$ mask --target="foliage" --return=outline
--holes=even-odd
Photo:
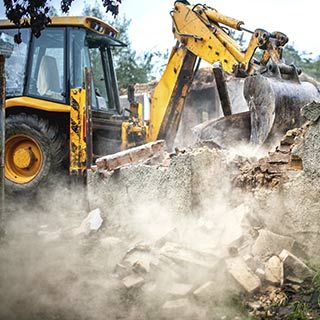
[[[115,47],[113,50],[113,55],[118,82],[120,88],[127,88],[129,84],[141,83],[145,83],[153,79],[152,73],[154,72],[154,59],[158,57],[162,58],[162,54],[154,51],[150,52],[146,52],[140,55],[132,48],[128,33],[131,21],[124,16],[116,19],[113,25],[118,31],[118,39],[127,45],[126,47]],[[88,15],[95,16],[101,19],[105,19],[105,15],[101,11],[97,3],[94,7],[86,6],[84,10],[83,14]]]
[[[283,54],[283,56],[287,64],[293,64],[301,68],[304,72],[320,81],[320,56],[319,56],[315,59],[311,59],[311,54],[307,53],[304,52],[300,53],[292,46],[291,45],[287,45],[284,49]]]
[[[309,309],[307,304],[305,303],[299,302],[295,302],[294,305],[294,311],[289,315],[288,319],[291,320],[306,320],[310,319],[309,314]]]
[[[318,293],[319,294],[318,299],[318,305],[320,308],[320,271],[318,271],[314,277],[313,281],[313,285],[315,289]]]
[[[128,87],[128,85],[138,83],[145,83],[151,80],[152,78],[151,74],[153,70],[153,58],[159,53],[155,52],[146,52],[140,55],[132,48],[128,33],[129,28],[131,21],[126,18],[125,16],[120,19],[116,20],[114,26],[118,29],[119,33],[119,40],[120,40],[128,45],[126,47],[118,48],[114,48],[114,58],[119,85],[122,89]]]
[[[7,18],[15,24],[19,28],[27,26],[30,26],[33,34],[38,37],[41,33],[41,32],[51,21],[49,17],[50,15],[50,10],[52,10],[52,6],[50,4],[50,0],[23,0],[25,1],[17,0],[3,0],[4,5]],[[117,16],[119,12],[119,6],[122,0],[101,0],[103,6],[106,10],[106,12],[111,12],[112,16]],[[61,0],[61,9],[63,13],[68,13],[71,5],[74,0]],[[15,37],[15,41],[20,44],[21,41],[21,33],[19,32]]]

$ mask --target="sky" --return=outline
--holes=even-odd
[[[289,43],[301,52],[312,53],[314,57],[320,55],[320,39],[319,35],[320,29],[318,22],[320,9],[320,0],[238,0],[206,0],[202,1],[198,0],[194,2],[206,4],[216,9],[226,15],[236,18],[245,22],[245,27],[252,30],[258,28],[262,28],[270,32],[275,31],[280,31],[285,33],[289,38]],[[171,31],[172,25],[169,13],[173,6],[174,0],[122,0],[122,4],[120,8],[120,15],[124,15],[131,20],[129,34],[132,45],[135,50],[140,53],[150,50],[155,50],[166,51],[172,47],[175,42]],[[70,14],[80,16],[85,3],[95,5],[95,0],[86,0],[88,1],[75,0],[72,5]],[[3,0],[0,0],[0,17],[4,17]],[[51,0],[52,4],[56,7],[59,7],[59,0]],[[113,18],[108,13],[108,21],[112,24]],[[103,1],[98,0],[98,4]]]

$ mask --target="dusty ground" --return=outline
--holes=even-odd
[[[86,215],[87,209],[83,204],[76,204],[80,193],[71,193],[65,189],[45,198],[50,199],[49,203],[41,198],[22,210],[11,211],[7,221],[7,235],[0,247],[0,319],[55,319],[59,320],[80,319],[162,319],[161,307],[166,298],[159,295],[154,296],[139,289],[129,291],[123,287],[118,275],[115,271],[116,264],[120,262],[129,247],[139,242],[141,235],[125,224],[121,225],[106,221],[103,227],[96,233],[86,236],[74,236],[73,231]],[[219,303],[210,304],[204,309],[195,306],[193,311],[196,318],[207,319],[246,319],[246,312],[241,311],[241,302],[231,299],[226,300],[222,299]],[[110,236],[117,237],[118,242],[113,244],[102,240]],[[11,205],[16,208],[16,203]]]
[[[285,138],[293,141],[286,147],[258,160],[243,152],[242,156],[204,147],[179,152],[171,156],[167,164],[141,164],[124,168],[107,176],[97,172],[91,178],[88,195],[81,189],[71,190],[58,184],[55,191],[44,191],[29,199],[14,199],[7,203],[6,234],[0,245],[0,319],[54,319],[58,320],[81,319],[215,319],[219,320],[272,319],[320,319],[319,296],[320,281],[315,271],[319,270],[320,263],[315,257],[319,255],[319,174],[316,152],[320,152],[318,136],[320,122]],[[277,278],[272,288],[266,277],[268,259],[280,257],[283,249],[291,251],[309,265],[301,268],[312,277],[284,277],[285,284],[281,287],[281,278]],[[101,228],[95,232],[80,228],[89,211],[99,207],[104,220]],[[230,271],[230,261],[244,267],[248,282],[254,283],[249,287]],[[307,150],[304,155],[312,153],[296,171],[289,171],[292,155],[299,165],[301,150]],[[196,293],[209,282],[210,292],[203,297]],[[245,185],[240,188],[233,185],[239,181]],[[190,287],[187,292],[181,293],[181,283],[183,288]],[[133,278],[136,284],[127,283]],[[299,145],[294,144],[298,137]]]
[[[0,247],[0,319],[53,319],[57,320],[84,319],[174,319],[179,317],[168,317],[163,315],[161,308],[167,297],[140,289],[127,290],[123,287],[115,267],[122,259],[129,247],[139,242],[140,235],[134,232],[130,226],[105,222],[104,226],[96,233],[86,236],[74,236],[72,231],[74,227],[78,227],[88,209],[82,205],[72,207],[80,193],[74,195],[64,190],[55,194],[50,205],[32,205],[23,211],[12,212],[8,219],[7,235]],[[271,295],[257,294],[254,298],[238,295],[220,296],[205,305],[194,304],[190,319],[265,319],[265,316],[250,316],[252,309],[249,302],[260,300],[264,302],[269,299]],[[298,293],[289,286],[284,288],[286,300],[281,306],[275,305],[267,307],[275,314],[269,319],[320,319],[319,296],[314,283],[309,282],[301,286]],[[110,241],[111,236],[119,240]]]

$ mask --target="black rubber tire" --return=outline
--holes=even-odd
[[[18,134],[29,136],[37,142],[43,153],[43,162],[41,170],[33,180],[24,184],[19,184],[6,179],[5,180],[5,190],[6,194],[23,194],[25,195],[32,194],[38,190],[38,188],[49,184],[50,180],[58,173],[62,171],[63,165],[68,156],[67,143],[66,135],[62,131],[57,124],[52,124],[47,120],[33,114],[33,115],[21,113],[22,114],[10,115],[6,120],[6,139]]]

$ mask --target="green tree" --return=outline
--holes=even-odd
[[[116,20],[114,25],[119,32],[119,40],[120,40],[128,45],[122,48],[115,48],[114,53],[114,58],[119,85],[120,87],[125,88],[130,84],[141,83],[145,83],[153,79],[152,73],[153,71],[153,61],[155,56],[160,54],[156,52],[146,52],[139,56],[136,51],[132,47],[129,37],[128,32],[130,25],[131,21],[124,16]]]
[[[36,36],[40,36],[42,30],[51,22],[50,17],[50,10],[52,10],[51,0],[3,0],[5,11],[7,18],[15,24],[18,28],[23,27],[31,27],[32,33]],[[117,16],[119,12],[119,6],[122,0],[101,0],[103,6],[107,12],[111,12],[113,16]],[[74,0],[61,0],[60,5],[61,9],[63,13],[68,13],[71,6]],[[19,33],[15,36],[15,41],[19,43],[21,42],[21,34]]]
[[[299,67],[303,70],[302,71],[318,80],[320,80],[320,56],[319,56],[315,59],[312,58],[310,53],[301,52],[303,53],[301,53],[297,50],[291,45],[288,45],[284,48],[283,53],[283,59],[284,57],[286,63],[289,64],[293,64],[298,67]]]
[[[120,88],[127,88],[129,84],[142,83],[148,82],[154,78],[153,73],[155,72],[154,67],[154,58],[165,56],[157,51],[146,52],[139,56],[136,51],[132,47],[128,32],[131,21],[124,16],[120,18],[118,17],[112,25],[119,31],[118,35],[118,39],[127,45],[126,47],[116,47],[113,51],[115,67]],[[101,11],[97,1],[94,7],[87,4],[82,14],[94,16],[101,19],[105,19],[105,14]]]

